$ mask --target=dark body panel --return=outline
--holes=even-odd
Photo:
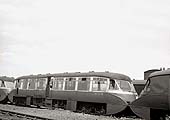
[[[138,99],[133,102],[132,101],[131,107],[134,112],[139,116],[144,118],[148,120],[153,119],[161,119],[161,117],[165,117],[166,114],[170,113],[170,70],[166,70],[164,71],[160,71],[152,73],[150,75],[146,84],[145,88],[142,92],[142,93]],[[144,109],[148,111],[150,112],[147,114],[143,113]],[[154,118],[154,115],[158,117],[156,118]],[[153,111],[155,112],[152,112]],[[158,114],[155,114],[156,113]]]

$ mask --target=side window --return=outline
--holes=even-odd
[[[115,81],[115,80],[110,79],[109,90],[118,90],[119,89]]]
[[[66,78],[65,81],[65,90],[75,90],[75,88],[76,78]]]
[[[103,78],[98,78],[100,77],[97,78],[93,78],[92,85],[92,90],[95,91],[106,91],[107,87],[107,79]]]
[[[63,88],[64,78],[60,77],[53,77],[52,80],[53,85],[52,88],[58,90],[63,90]]]
[[[4,81],[0,81],[0,87],[5,87],[5,85]]]
[[[14,86],[14,83],[13,82],[5,81],[5,84],[7,88],[12,88],[13,90]]]
[[[148,79],[145,85],[144,91],[145,91],[149,92],[150,90],[150,79]]]
[[[40,90],[45,90],[47,82],[47,78],[38,78],[37,81],[37,89]]]
[[[35,89],[35,83],[36,79],[28,79],[29,82],[28,89]]]
[[[21,90],[21,86],[22,80],[16,80],[15,83],[15,88],[20,88]]]
[[[79,78],[78,81],[78,90],[84,90],[88,91],[90,87],[90,78]]]
[[[22,89],[27,89],[28,81],[28,79],[22,79]]]

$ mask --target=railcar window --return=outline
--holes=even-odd
[[[37,89],[42,90],[44,90],[46,88],[46,84],[47,78],[41,78],[37,79]]]
[[[53,83],[52,81],[53,85],[52,88],[58,90],[63,90],[63,88],[64,78],[58,77],[59,78],[56,77],[52,78]]]
[[[14,88],[14,84],[15,83],[6,81],[5,84],[6,87],[9,88]]]
[[[95,91],[106,91],[107,87],[107,79],[98,77],[99,78],[93,78],[92,86],[92,90]]]
[[[16,80],[16,84],[15,88],[21,88],[21,86],[22,80]]]
[[[27,79],[29,80],[29,84],[28,89],[35,89],[35,83],[36,79]]]
[[[22,89],[27,89],[28,81],[28,79],[22,79]]]
[[[116,83],[115,84],[115,80],[110,80],[110,82],[109,89],[112,90],[118,90],[119,89]]]
[[[90,78],[79,78],[78,81],[78,90],[84,90],[88,91],[90,87]]]
[[[65,90],[75,90],[75,88],[76,78],[66,78],[65,83]]]
[[[0,79],[0,87],[2,83],[2,82]]]
[[[5,87],[4,81],[0,81],[0,87]]]
[[[144,91],[150,91],[150,79],[148,79],[145,85]]]
[[[130,88],[130,83],[128,81],[120,80],[116,80],[116,81],[121,89],[124,91],[132,91],[131,86]]]

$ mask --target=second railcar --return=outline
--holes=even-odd
[[[7,103],[8,101],[8,96],[9,92],[13,89],[13,81],[11,81],[15,79],[14,78],[4,77],[0,77],[0,103]]]
[[[62,73],[56,74],[36,75],[26,76],[20,77],[16,79],[16,88],[10,93],[9,97],[10,101],[16,104],[31,105],[35,105],[39,106],[43,105],[60,108],[67,109],[73,111],[78,111],[87,113],[102,114],[115,114],[121,112],[127,108],[129,103],[130,103],[136,99],[137,95],[132,83],[131,79],[127,76],[122,74],[106,72],[91,72],[87,73]]]
[[[148,120],[157,120],[166,119],[166,115],[170,115],[170,68],[169,70],[165,70],[151,73],[149,76],[144,89],[138,99],[132,102],[131,104],[131,108],[134,112],[137,115]]]

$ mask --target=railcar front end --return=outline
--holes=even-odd
[[[8,95],[12,88],[11,88],[7,85],[12,84],[13,86],[13,82],[3,81],[5,80],[0,80],[0,103],[7,103],[8,101]]]
[[[144,89],[138,99],[133,102],[132,101],[131,108],[135,114],[147,120],[165,119],[166,115],[170,113],[170,76],[170,70],[165,70],[163,71],[155,72],[150,75],[148,79]]]

